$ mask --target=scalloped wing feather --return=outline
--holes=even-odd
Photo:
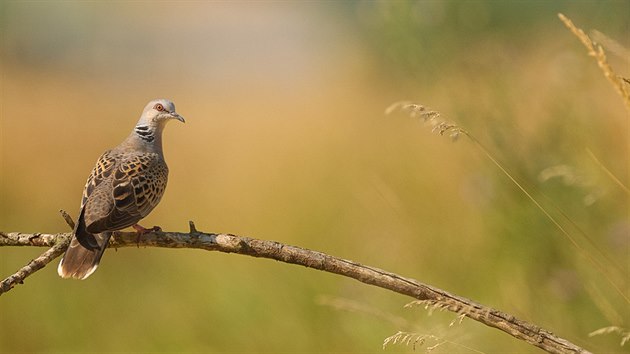
[[[97,161],[96,164],[91,173],[88,177],[86,184],[84,188],[82,200],[81,205],[81,210],[85,205],[89,196],[93,193],[96,187],[102,182],[110,176],[116,164],[117,158],[116,154],[109,150],[101,155]]]
[[[104,183],[93,177],[95,187],[88,191],[86,185],[87,197],[85,204],[85,220],[87,232],[94,233],[119,230],[133,225],[148,214],[159,202],[164,192],[167,181],[168,169],[164,161],[155,153],[140,153],[136,154],[123,154],[114,158],[118,163],[108,169],[106,174],[96,172],[91,175],[97,177],[101,175],[107,175]],[[98,163],[95,171],[99,169]]]

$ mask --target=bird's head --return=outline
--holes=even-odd
[[[181,122],[185,122],[184,118],[175,111],[175,106],[173,102],[167,99],[157,99],[149,102],[145,107],[139,122],[141,124],[152,126],[157,126],[162,125],[173,119],[177,120]]]

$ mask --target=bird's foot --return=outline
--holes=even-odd
[[[153,226],[152,228],[145,228],[138,224],[134,224],[136,225],[132,225],[132,227],[137,233],[137,245],[139,248],[139,243],[142,236],[143,235],[147,233],[154,232],[158,232],[162,231],[161,227],[157,226]]]
[[[132,228],[137,231],[137,233],[141,235],[152,232],[158,232],[162,231],[161,227],[157,226],[153,226],[152,228],[145,228],[142,226],[138,224],[134,224],[136,225],[132,225]]]

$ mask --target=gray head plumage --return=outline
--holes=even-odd
[[[157,126],[162,125],[168,121],[174,119],[185,122],[184,118],[175,111],[175,106],[173,102],[167,99],[156,99],[149,102],[145,107],[137,125]]]
[[[185,119],[175,111],[175,106],[173,102],[167,99],[156,99],[151,101],[146,105],[140,118],[131,134],[123,145],[134,147],[138,147],[143,146],[145,150],[156,151],[161,153],[162,132],[167,122],[171,120],[177,120],[185,123]]]

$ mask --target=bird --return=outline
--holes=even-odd
[[[73,235],[70,244],[58,266],[58,274],[63,278],[86,279],[95,271],[108,244],[113,232],[129,227],[133,227],[140,234],[160,228],[146,229],[137,224],[156,207],[164,193],[168,176],[168,168],[164,158],[162,146],[162,134],[167,122],[175,120],[185,123],[184,118],[176,112],[174,103],[167,99],[157,99],[149,102],[145,107],[137,123],[130,134],[120,145],[103,153],[100,157],[88,178],[84,188],[79,215],[73,231]]]

